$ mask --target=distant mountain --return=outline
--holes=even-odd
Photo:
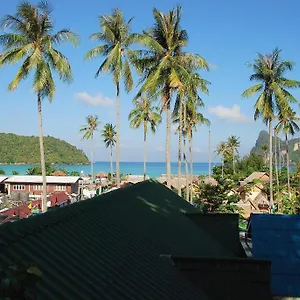
[[[35,164],[40,162],[39,139],[35,136],[23,136],[10,133],[0,133],[0,163],[14,163]],[[61,164],[86,164],[90,162],[83,151],[70,144],[65,141],[47,135],[44,139],[45,157],[46,163]]]
[[[291,162],[295,163],[300,162],[300,138],[293,138],[288,141],[289,154]],[[269,134],[266,130],[261,130],[259,134],[254,147],[252,148],[251,152],[255,152],[263,155],[263,150],[262,152],[261,146],[264,144],[268,146],[269,144]],[[281,140],[280,138],[276,138],[276,150],[278,154],[280,149],[281,156],[285,154],[286,146],[285,141]],[[274,137],[273,139],[273,149],[275,149],[274,144],[275,146]]]

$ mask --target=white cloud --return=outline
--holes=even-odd
[[[235,104],[231,108],[229,107],[225,107],[220,105],[215,107],[212,107],[208,108],[208,112],[215,115],[219,118],[231,123],[251,123],[252,121],[249,117],[242,113],[241,112],[240,106],[239,106]]]
[[[87,93],[88,92],[77,92],[79,93],[75,93],[75,98],[87,104],[95,106],[110,107],[115,105],[115,103],[113,99],[104,96],[100,93],[95,96],[92,96]]]

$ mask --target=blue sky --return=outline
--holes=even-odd
[[[208,60],[213,66],[211,73],[204,72],[200,75],[212,82],[209,96],[203,95],[205,106],[203,113],[211,122],[212,150],[221,141],[232,135],[238,135],[241,141],[240,154],[246,155],[254,144],[260,130],[266,128],[260,121],[253,122],[253,106],[255,99],[241,99],[241,93],[250,86],[249,77],[251,72],[246,63],[253,61],[257,52],[266,53],[277,47],[283,50],[282,57],[296,62],[295,70],[287,76],[300,80],[300,42],[298,14],[300,9],[300,1],[290,0],[288,5],[278,0],[253,0],[249,1],[231,0],[209,0],[198,1],[186,0],[181,3],[183,7],[182,25],[189,33],[188,51],[198,53]],[[72,65],[74,81],[69,85],[57,82],[57,90],[53,103],[43,102],[44,135],[50,135],[66,140],[89,153],[89,142],[81,140],[79,133],[80,126],[85,123],[85,117],[90,114],[97,114],[103,125],[107,122],[115,123],[115,89],[109,75],[102,75],[95,79],[94,75],[102,59],[84,61],[83,56],[92,47],[96,45],[88,40],[89,35],[99,30],[98,16],[111,12],[113,8],[121,8],[126,18],[135,17],[132,26],[133,32],[139,32],[153,24],[152,9],[155,7],[165,12],[180,2],[171,0],[161,1],[120,1],[104,1],[88,0],[78,2],[69,0],[61,1],[53,0],[54,11],[53,15],[57,30],[69,27],[80,35],[80,44],[76,49],[69,45],[59,48],[69,59]],[[27,135],[38,135],[36,95],[32,92],[30,79],[22,82],[17,91],[8,92],[7,87],[17,70],[17,66],[7,66],[0,71],[1,132],[10,132]],[[122,91],[121,98],[121,161],[143,161],[142,130],[133,131],[129,128],[127,117],[132,107],[132,99],[137,89],[128,94]],[[149,161],[165,161],[165,124],[162,123],[156,135],[149,135],[148,157]],[[202,126],[195,135],[194,141],[195,153],[195,161],[207,161],[208,137],[208,129]],[[96,137],[95,160],[109,160],[109,153],[101,141],[100,133]],[[19,1],[11,0],[2,2],[0,15],[13,14]],[[177,137],[172,135],[172,160],[176,161]],[[294,95],[299,98],[300,91],[294,91]],[[219,160],[216,156],[212,160]]]

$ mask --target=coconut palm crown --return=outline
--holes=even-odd
[[[99,17],[101,31],[93,34],[90,36],[90,40],[100,42],[100,45],[96,46],[86,53],[85,59],[92,59],[100,56],[104,57],[104,59],[97,71],[94,77],[98,77],[101,72],[112,74],[114,83],[116,86],[116,133],[116,172],[117,186],[120,187],[120,83],[123,79],[125,90],[128,92],[133,88],[133,80],[130,65],[128,58],[129,48],[135,40],[135,35],[131,33],[130,25],[133,17],[126,22],[121,11],[117,9],[114,9],[111,15],[104,15]]]
[[[179,6],[165,14],[155,9],[153,10],[154,24],[149,30],[144,32],[139,38],[139,43],[145,47],[145,50],[134,51],[131,55],[131,60],[136,69],[141,76],[140,82],[141,86],[139,91],[135,97],[137,99],[146,92],[154,97],[161,96],[161,110],[166,112],[167,119],[166,123],[167,127],[166,148],[167,183],[170,188],[171,181],[170,145],[171,125],[171,104],[172,96],[177,89],[185,84],[191,80],[192,75],[187,68],[198,70],[204,68],[208,70],[208,64],[200,55],[186,53],[183,51],[188,42],[188,36],[186,30],[181,28],[181,7]]]
[[[67,28],[54,33],[54,24],[51,15],[52,9],[47,2],[42,1],[35,5],[25,1],[17,6],[17,12],[13,15],[6,15],[1,21],[1,26],[5,33],[0,36],[0,41],[3,51],[0,55],[0,67],[9,64],[21,63],[16,75],[10,83],[8,87],[10,91],[16,90],[21,81],[25,79],[31,74],[33,74],[33,90],[37,95],[38,112],[41,168],[43,181],[42,202],[42,212],[47,210],[46,202],[47,198],[46,175],[43,138],[42,121],[42,99],[47,98],[52,102],[55,92],[55,84],[53,72],[57,73],[60,79],[66,82],[71,82],[72,78],[71,68],[67,58],[58,50],[55,47],[60,44],[70,42],[77,46],[77,36]]]
[[[272,172],[273,165],[272,158],[273,154],[272,143],[272,122],[277,114],[280,114],[280,112],[289,108],[290,103],[297,102],[296,98],[287,90],[300,87],[300,81],[289,79],[284,76],[287,71],[292,71],[293,67],[292,61],[282,60],[280,56],[281,52],[277,47],[271,53],[263,55],[259,53],[253,64],[248,65],[253,68],[254,73],[250,77],[250,81],[258,81],[259,83],[252,86],[244,91],[242,95],[244,97],[251,97],[258,94],[258,97],[254,106],[254,119],[262,118],[263,122],[269,125],[269,165],[270,187],[270,210],[274,211],[273,190],[273,170]]]

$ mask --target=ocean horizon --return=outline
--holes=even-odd
[[[120,170],[122,174],[143,175],[143,162],[120,162]],[[151,178],[156,178],[163,174],[166,174],[166,166],[165,162],[147,162],[147,175]],[[37,165],[33,164],[1,164],[0,169],[4,169],[5,175],[12,175],[12,172],[15,171],[19,172],[19,175],[25,175],[28,169]],[[82,174],[87,175],[91,173],[91,168],[90,164],[86,165],[79,164],[73,165],[65,165],[53,165],[54,168],[59,169],[65,169],[69,172],[73,171],[77,171]],[[208,175],[209,168],[209,164],[206,162],[194,162],[193,165],[193,173],[196,175]],[[104,161],[98,161],[94,163],[94,175],[100,172],[104,172],[106,173],[110,172],[110,162]],[[177,174],[177,162],[171,162],[171,170],[172,174]],[[217,162],[212,162],[211,164],[212,170],[215,165],[221,165]],[[182,162],[182,173],[185,173],[185,166]],[[115,163],[113,163],[114,171],[115,173]]]

